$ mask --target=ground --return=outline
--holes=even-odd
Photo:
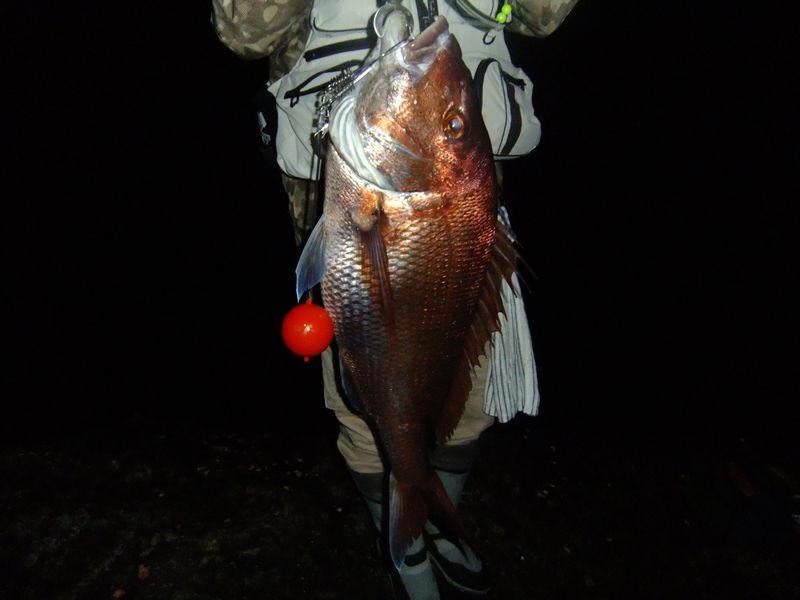
[[[335,430],[325,425],[306,432],[221,432],[207,426],[148,423],[71,435],[49,435],[7,443],[0,457],[2,520],[0,524],[1,597],[12,599],[104,599],[391,598],[391,593],[372,527],[335,448]],[[460,510],[495,579],[491,598],[800,598],[800,538],[795,521],[798,517],[798,449],[792,440],[774,436],[740,437],[735,431],[674,434],[629,434],[607,426],[573,426],[522,417],[490,429],[483,441],[483,451],[469,481]]]

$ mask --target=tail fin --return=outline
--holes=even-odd
[[[464,527],[435,472],[431,471],[429,476],[422,485],[411,485],[399,483],[391,473],[389,481],[389,549],[395,567],[399,569],[405,558],[406,554],[414,539],[421,535],[425,523],[429,518],[456,546],[461,547],[460,540],[467,539]]]

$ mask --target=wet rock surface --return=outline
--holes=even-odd
[[[320,598],[391,598],[391,589],[372,526],[335,448],[333,424],[314,432],[222,432],[203,427],[155,427],[55,436],[6,444],[0,456],[2,521],[0,525],[1,597],[33,599],[104,598],[179,599]],[[519,418],[486,432],[482,453],[467,485],[460,510],[495,578],[491,598],[620,597],[785,598],[800,597],[800,536],[796,530],[798,451],[790,439],[743,438],[731,433],[668,436],[624,435],[597,427],[566,427],[540,420]]]

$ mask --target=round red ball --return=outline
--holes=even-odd
[[[334,334],[333,323],[329,314],[324,308],[312,302],[310,298],[291,309],[283,319],[282,328],[282,337],[287,347],[293,352],[308,361],[310,356],[315,356],[321,353],[329,346]]]

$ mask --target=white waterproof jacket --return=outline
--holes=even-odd
[[[311,140],[318,97],[332,78],[343,72],[360,66],[376,39],[371,35],[372,17],[377,9],[376,2],[353,2],[349,0],[326,0],[313,3],[310,16],[310,29],[302,55],[290,71],[270,84],[268,90],[275,96],[278,113],[276,148],[278,163],[282,171],[293,177],[316,180],[319,176],[318,166],[313,157]],[[473,76],[481,102],[483,118],[490,136],[495,158],[501,160],[525,155],[535,148],[541,136],[541,126],[533,108],[533,83],[525,72],[514,65],[509,54],[502,28],[480,28],[447,2],[437,2],[438,13],[447,19],[449,27],[461,46],[463,59]],[[432,3],[407,0],[401,4],[413,14],[413,36],[433,18],[426,7]],[[494,0],[470,3],[484,12],[490,20],[503,3]]]

